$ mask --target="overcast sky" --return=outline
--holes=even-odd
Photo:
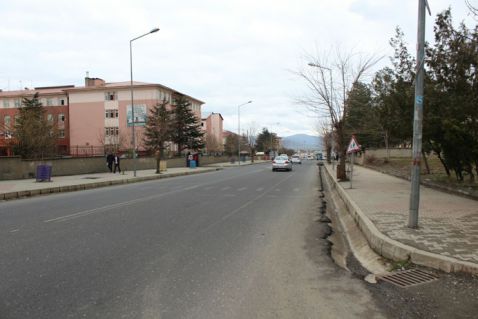
[[[71,84],[83,86],[86,70],[93,77],[99,77],[108,82],[129,81],[129,40],[156,27],[162,30],[134,42],[134,80],[162,84],[204,101],[203,114],[218,112],[224,116],[224,128],[237,132],[237,106],[252,99],[254,103],[241,107],[241,127],[246,128],[253,125],[258,128],[267,127],[283,136],[299,133],[316,134],[317,120],[304,114],[302,107],[293,101],[304,91],[303,85],[291,72],[307,65],[305,55],[335,46],[388,56],[391,52],[388,42],[398,24],[403,29],[413,55],[416,41],[417,0],[168,0],[120,0],[44,1],[0,0],[0,89]],[[433,17],[427,17],[427,38],[431,40],[435,15],[450,6],[455,23],[464,19],[468,24],[475,23],[469,16],[464,0],[429,0]],[[389,62],[387,57],[377,67],[382,67]]]

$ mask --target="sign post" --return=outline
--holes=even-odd
[[[351,159],[350,178],[350,188],[352,188],[353,173],[354,159],[354,154],[359,151],[360,151],[360,146],[357,141],[354,135],[353,134],[347,150],[347,154],[351,154]]]

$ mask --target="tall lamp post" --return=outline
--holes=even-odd
[[[330,107],[332,107],[333,103],[333,86],[332,69],[328,67],[323,66],[318,64],[312,63],[308,63],[309,66],[327,70],[329,71],[330,79]],[[332,125],[332,148],[332,152],[334,152],[335,142],[334,144],[333,129],[334,131],[333,122]]]
[[[239,166],[240,164],[240,146],[241,142],[240,127],[240,107],[249,104],[253,102],[251,101],[249,101],[247,102],[237,106],[238,112],[238,154]]]
[[[137,37],[130,40],[130,80],[131,102],[131,109],[132,129],[132,133],[133,155],[133,165],[134,177],[136,177],[136,149],[135,128],[134,103],[133,90],[133,76],[132,55],[132,42],[145,36],[156,32],[159,31],[159,28],[155,28],[150,31],[142,35]]]

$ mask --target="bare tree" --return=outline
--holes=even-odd
[[[466,5],[468,8],[471,14],[475,17],[477,17],[478,15],[478,8],[475,6],[471,4],[469,0],[465,0]]]
[[[248,129],[246,130],[245,137],[246,142],[250,151],[251,158],[251,162],[254,162],[256,150],[257,132],[258,131],[257,124],[254,122],[250,124]]]
[[[109,132],[114,134],[106,135],[106,128],[104,129],[99,129],[97,136],[97,140],[101,146],[103,146],[105,154],[106,153],[110,152],[115,153],[126,148],[127,135],[123,132],[115,132],[114,129]]]
[[[208,153],[215,153],[222,152],[223,150],[223,146],[220,142],[214,135],[210,134],[206,134],[205,139],[206,148]]]
[[[346,150],[349,136],[345,133],[345,125],[347,110],[347,102],[349,94],[352,89],[353,85],[368,75],[367,73],[381,58],[373,54],[369,54],[349,52],[345,52],[338,47],[334,51],[327,53],[305,56],[310,67],[303,68],[295,73],[306,83],[307,91],[304,96],[300,97],[297,101],[320,118],[328,118],[330,121],[335,142],[335,148],[340,157],[340,162],[337,169],[337,179],[346,180],[345,165]]]

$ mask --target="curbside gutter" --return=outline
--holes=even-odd
[[[49,194],[71,192],[117,185],[135,183],[154,180],[161,179],[205,173],[222,170],[224,168],[216,167],[212,168],[167,174],[152,175],[148,176],[127,178],[123,179],[80,184],[72,185],[58,186],[54,187],[29,190],[25,190],[5,193],[0,193],[0,201],[5,200],[10,200],[31,197]]]
[[[351,198],[344,189],[333,177],[330,172],[328,167],[324,164],[326,177],[344,203],[349,213],[353,218],[358,227],[362,232],[373,250],[380,255],[386,258],[397,261],[409,260],[413,263],[419,265],[441,270],[447,272],[461,272],[473,274],[478,274],[478,264],[459,260],[455,258],[440,255],[415,248],[404,244],[390,238],[379,231],[374,224],[365,214],[361,209]]]

